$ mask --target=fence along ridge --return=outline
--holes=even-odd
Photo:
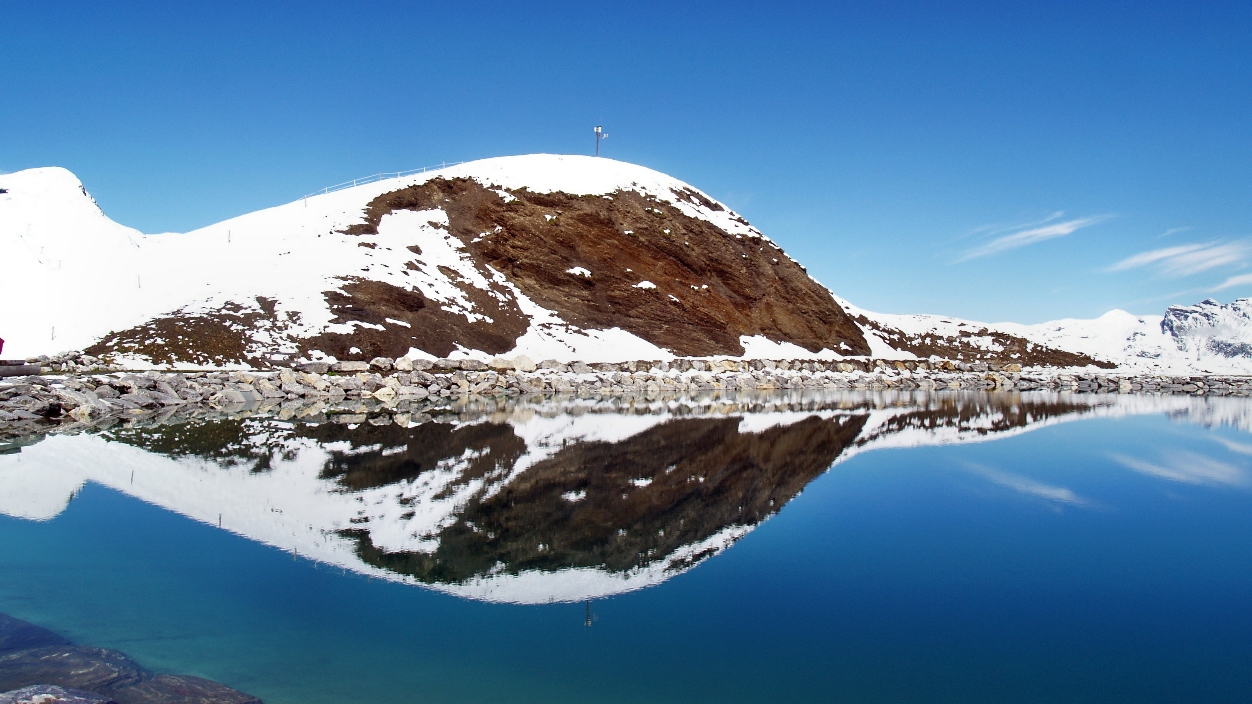
[[[467,162],[445,162],[438,165],[427,166],[409,170],[393,172],[379,172],[368,176],[347,181],[331,186],[326,187],[319,191],[315,191],[304,195],[305,199],[318,195],[322,195],[357,186],[389,179],[398,178],[459,165]]]

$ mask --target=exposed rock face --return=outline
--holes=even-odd
[[[365,222],[345,229],[347,234],[375,235],[383,218],[396,211],[445,211],[449,230],[464,246],[485,279],[493,280],[496,271],[532,300],[575,326],[590,329],[621,328],[680,356],[743,355],[739,337],[759,335],[797,345],[814,353],[826,348],[848,354],[868,354],[869,349],[859,329],[825,289],[766,238],[730,234],[659,199],[628,190],[593,196],[487,188],[471,178],[434,180],[377,197],[367,206]],[[350,336],[323,335],[308,341],[305,345],[346,357],[351,346],[364,354],[400,355],[412,345],[443,357],[458,345],[497,354],[509,351],[528,324],[508,286],[494,280],[489,290],[466,285],[460,286],[490,321],[472,321],[427,302],[420,293],[360,280],[327,294],[340,323],[360,321],[384,327],[388,318],[404,320],[410,328],[361,329]],[[721,210],[721,206],[690,190],[684,195],[707,208]]]
[[[1172,336],[1179,350],[1191,352],[1206,352],[1226,358],[1252,358],[1252,299],[1238,299],[1226,306],[1212,299],[1207,299],[1193,306],[1169,306],[1161,323],[1162,331]]]

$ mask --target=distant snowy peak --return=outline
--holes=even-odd
[[[995,361],[1017,361],[1024,366],[1086,366],[1090,364],[1135,373],[1183,375],[1195,373],[1252,374],[1252,299],[1239,299],[1225,306],[1211,299],[1192,306],[1171,306],[1164,315],[1136,315],[1116,309],[1094,319],[1064,319],[1033,325],[1010,323],[983,323],[942,316],[882,314],[866,311],[844,303],[845,308],[865,329],[877,356],[924,357],[931,354],[964,362]]]
[[[1207,299],[1193,306],[1169,306],[1161,323],[1162,330],[1173,338],[1179,349],[1186,352],[1210,353],[1217,356],[1229,358],[1252,358],[1252,299],[1244,298],[1225,305],[1213,299]]]

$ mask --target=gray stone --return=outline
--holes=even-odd
[[[219,405],[242,405],[248,402],[242,393],[234,389],[225,389],[215,394],[210,398],[210,402]]]
[[[326,391],[330,385],[328,381],[322,376],[303,372],[297,375],[300,382],[304,385],[312,387],[319,391]]]
[[[199,403],[203,398],[203,394],[199,391],[188,386],[178,390],[178,397],[190,403]]]
[[[361,379],[355,376],[346,376],[342,377],[336,377],[332,379],[334,385],[346,391],[352,391],[361,390],[363,386]]]
[[[370,360],[369,367],[385,372],[390,370],[394,367],[394,362],[391,358],[381,357],[377,357]]]
[[[313,374],[325,374],[330,370],[331,366],[329,363],[323,362],[311,362],[298,365],[296,368],[301,371]]]
[[[96,405],[100,403],[94,392],[86,391],[77,391],[67,388],[57,388],[52,391],[64,409],[71,410],[80,406],[87,406]]]
[[[171,395],[157,391],[149,391],[145,393],[162,406],[172,406],[183,405],[187,402],[175,395]]]
[[[148,394],[141,392],[130,393],[124,394],[117,400],[129,402],[143,408],[151,408],[160,405],[158,401]]]
[[[281,385],[280,390],[287,394],[293,394],[297,396],[302,396],[307,394],[311,389],[305,387],[298,382],[293,380],[294,381],[284,381]]]
[[[397,391],[400,399],[412,401],[421,400],[429,396],[428,390],[420,386],[403,386]]]
[[[483,371],[487,369],[487,365],[485,363],[478,360],[469,359],[459,360],[459,369],[466,371]]]
[[[370,367],[369,363],[358,361],[345,361],[338,362],[332,366],[332,370],[338,372],[364,372],[369,371]]]

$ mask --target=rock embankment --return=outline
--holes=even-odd
[[[465,397],[553,396],[595,398],[631,395],[652,398],[706,391],[770,391],[784,389],[915,390],[932,391],[961,390],[1183,393],[1187,394],[1252,394],[1252,377],[1215,376],[1193,377],[1142,376],[1085,370],[1022,369],[1016,365],[994,365],[861,360],[838,362],[694,359],[591,364],[494,359],[490,364],[475,360],[420,360],[376,358],[368,362],[315,363],[272,371],[150,371],[134,373],[92,364],[92,360],[36,360],[44,374],[0,380],[0,428],[8,438],[36,431],[38,424],[66,420],[88,423],[205,409],[228,410],[264,406],[289,415],[324,414],[349,422],[364,422],[368,410],[382,408],[393,414],[423,414]]]

